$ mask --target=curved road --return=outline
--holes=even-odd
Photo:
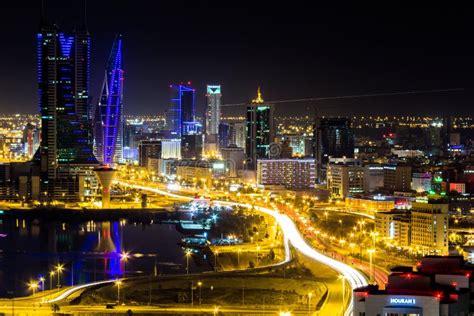
[[[214,202],[223,205],[249,207],[247,208],[253,207],[257,210],[273,217],[279,224],[284,234],[285,242],[289,241],[293,247],[306,256],[331,268],[343,275],[352,289],[364,286],[368,284],[364,275],[355,269],[343,263],[328,257],[320,253],[309,245],[300,233],[294,222],[286,215],[274,210],[267,208],[244,203],[232,202],[215,200]],[[133,184],[121,181],[115,181],[116,183],[136,189],[147,191],[162,195],[188,200],[192,200],[192,197],[180,195],[151,187]],[[352,315],[353,304],[351,300],[346,310],[345,315],[347,316]]]

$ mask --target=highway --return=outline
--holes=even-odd
[[[286,244],[287,240],[293,247],[306,256],[331,268],[341,274],[349,284],[352,289],[364,286],[368,284],[364,275],[357,270],[343,263],[328,257],[322,254],[310,246],[302,236],[293,221],[286,215],[274,210],[264,207],[256,206],[246,203],[223,201],[216,200],[213,202],[222,205],[247,207],[248,208],[254,207],[254,209],[274,217],[282,229]],[[151,187],[129,183],[122,181],[114,181],[118,184],[136,189],[155,193],[176,198],[180,198],[184,200],[192,200],[192,197],[177,194]],[[351,298],[344,315],[347,316],[352,315],[353,302]],[[291,259],[291,254],[287,252],[286,257],[287,261]]]

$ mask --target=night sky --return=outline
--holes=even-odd
[[[102,0],[88,2],[88,24],[92,39],[92,83],[90,93],[96,102],[103,76],[103,70],[116,32],[124,35],[124,57],[125,79],[124,106],[126,114],[162,114],[168,103],[168,87],[170,83],[191,80],[197,90],[198,114],[202,113],[205,101],[205,84],[222,84],[223,103],[245,102],[254,97],[257,86],[261,86],[265,99],[271,100],[430,89],[465,88],[464,92],[458,92],[324,102],[320,106],[335,106],[320,112],[331,115],[374,114],[407,115],[473,114],[473,55],[472,23],[468,23],[467,8],[453,5],[436,7],[435,3],[403,6],[394,1],[379,1],[377,5],[354,1],[351,5],[341,2],[315,6],[314,1],[285,1],[283,5],[268,1],[206,1],[189,1]],[[41,0],[31,1],[2,1],[0,5],[0,113],[37,113],[35,53],[35,34],[39,26]],[[76,1],[45,0],[47,14],[52,19],[56,19],[65,31],[69,30],[77,17]],[[285,115],[306,113],[306,104],[278,105],[277,113]]]

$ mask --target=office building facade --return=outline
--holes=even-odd
[[[406,192],[411,190],[412,170],[412,166],[402,165],[385,165],[384,168],[384,189],[388,190],[393,192],[396,191]]]
[[[314,156],[317,162],[318,182],[323,183],[326,181],[325,168],[329,161],[329,157],[338,158],[344,157],[349,158],[354,158],[354,138],[349,119],[347,118],[317,118],[313,131],[314,145]]]
[[[327,185],[330,197],[333,199],[344,199],[351,195],[364,193],[364,168],[361,166],[359,161],[352,159],[338,159],[336,158],[329,161],[327,172]]]
[[[207,99],[206,122],[206,135],[217,135],[220,122],[221,112],[221,85],[207,85],[206,93]]]
[[[274,141],[274,137],[273,106],[269,104],[264,104],[259,87],[257,94],[257,98],[251,101],[253,102],[247,106],[246,121],[246,154],[248,162],[248,167],[255,170],[257,166],[257,160],[268,157],[268,151],[270,144]]]
[[[124,162],[123,149],[124,122],[123,115],[123,92],[124,72],[122,68],[122,37],[118,35],[113,44],[111,53],[106,68],[104,80],[102,85],[101,96],[94,115],[94,154],[99,162],[106,165],[110,165]]]
[[[257,183],[261,185],[274,186],[285,186],[285,188],[292,190],[300,190],[313,189],[315,182],[315,163],[314,159],[263,159],[257,161]]]
[[[93,142],[89,117],[90,49],[90,39],[89,34],[85,26],[80,26],[72,33],[64,33],[55,25],[43,22],[37,37],[38,94],[42,125],[40,147],[35,159],[39,164],[41,187],[45,199],[62,199],[79,200],[83,198],[76,188],[88,185],[83,182],[92,174],[92,167],[99,165],[93,154]]]

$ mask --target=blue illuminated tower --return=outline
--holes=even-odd
[[[87,166],[96,165],[97,161],[93,155],[91,127],[89,117],[90,40],[90,36],[84,24],[71,33],[65,33],[56,25],[43,22],[37,35],[37,61],[39,106],[42,120],[40,148],[34,158],[39,163],[41,190],[45,196],[68,198],[69,195],[79,197],[84,189],[84,185],[78,182],[88,171]]]
[[[101,96],[94,115],[94,148],[96,157],[102,164],[109,165],[123,162],[123,85],[122,52],[122,39],[121,35],[117,35],[113,44],[111,53],[108,60],[101,92]]]
[[[195,89],[190,86],[190,81],[186,84],[182,83],[178,85],[170,85],[170,92],[171,96],[170,101],[170,106],[166,113],[167,119],[167,127],[173,136],[180,137],[185,134],[189,134],[189,129],[194,129],[188,126],[195,126]]]

